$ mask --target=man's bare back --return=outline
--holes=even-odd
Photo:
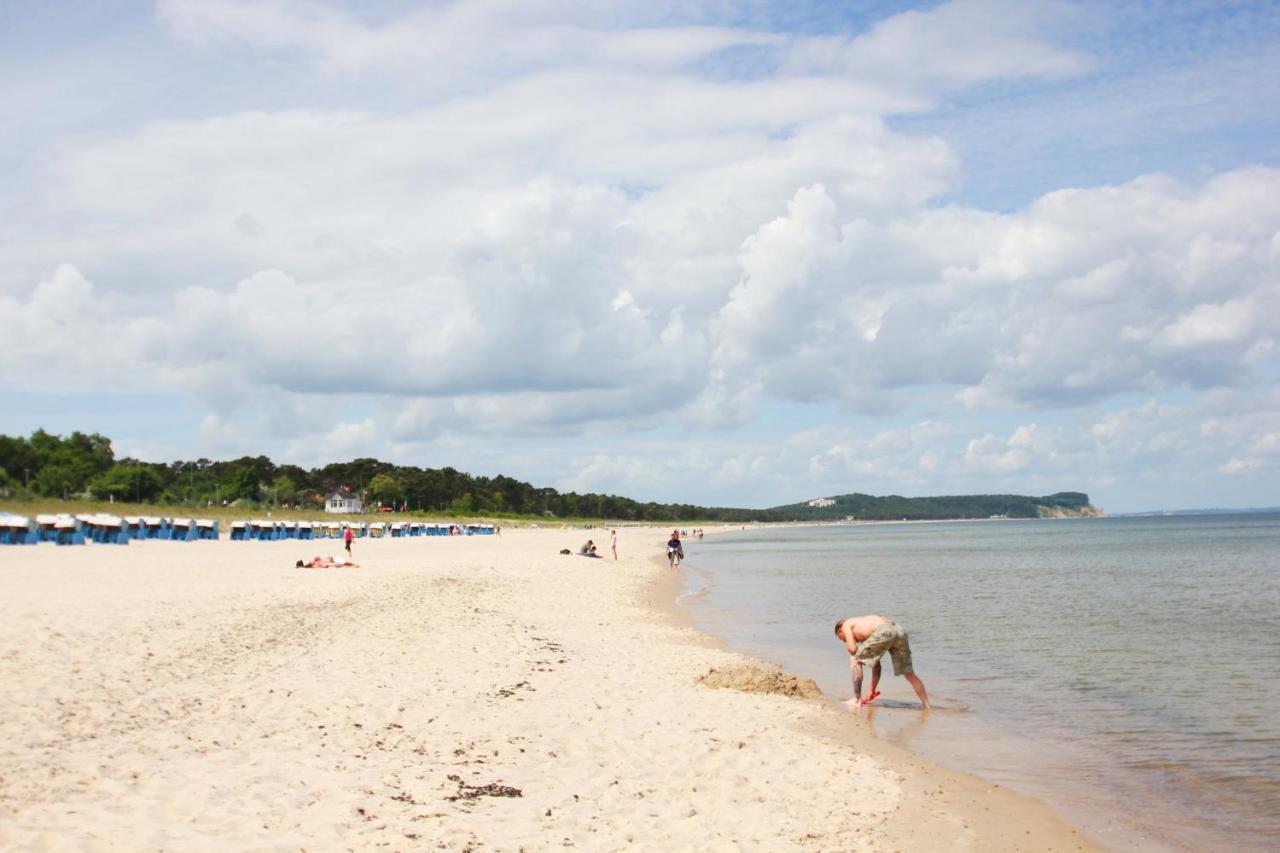
[[[835,625],[835,634],[845,644],[849,654],[853,681],[853,696],[845,705],[857,707],[871,701],[879,695],[877,688],[881,674],[880,658],[887,650],[891,654],[896,675],[902,675],[912,686],[925,709],[931,708],[924,685],[913,672],[911,654],[906,632],[891,619],[874,613],[846,618]],[[873,663],[871,693],[866,699],[862,699],[863,660]]]
[[[873,614],[847,618],[842,624],[843,639],[848,643],[852,639],[855,644],[863,642],[874,632],[877,627],[893,621],[885,617]],[[856,648],[852,648],[850,652],[856,652]]]

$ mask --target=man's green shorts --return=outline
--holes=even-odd
[[[889,622],[878,626],[867,640],[860,644],[854,659],[866,663],[876,663],[886,652],[890,654],[895,676],[913,673],[912,659],[907,632],[894,622]]]

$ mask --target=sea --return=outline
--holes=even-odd
[[[1036,797],[1110,849],[1247,850],[1280,848],[1280,514],[1214,515],[856,524],[742,529],[687,543],[682,601],[699,629],[721,636],[731,647],[814,679],[833,700],[851,696],[849,656],[832,632],[836,619],[866,613],[889,615],[908,630],[915,666],[938,710],[924,714],[906,680],[894,677],[886,655],[880,700],[858,712],[881,738],[941,763]]]

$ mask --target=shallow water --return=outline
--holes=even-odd
[[[941,710],[925,715],[886,657],[880,704],[866,711],[879,735],[945,763],[1042,798],[1113,848],[1273,849],[1280,834],[1280,515],[1239,515],[775,528],[737,532],[688,544],[684,601],[699,627],[725,637],[732,646],[814,678],[832,697],[850,695],[848,657],[831,630],[837,618],[869,612],[889,615],[909,630],[916,671]]]

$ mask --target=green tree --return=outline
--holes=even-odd
[[[135,464],[119,464],[93,478],[87,486],[96,499],[106,499],[112,496],[117,500],[126,501],[153,501],[163,490],[163,483],[159,474],[152,466]]]
[[[44,466],[33,479],[33,487],[39,494],[50,497],[62,498],[77,494],[84,484],[84,480],[74,466],[62,464]]]
[[[20,437],[0,436],[0,466],[6,470],[16,485],[26,486],[32,474],[37,474],[42,463],[27,439]]]
[[[288,476],[282,475],[275,478],[270,487],[272,494],[273,502],[279,503],[280,502],[289,503],[293,502],[297,487],[296,483]]]
[[[110,468],[114,461],[109,439],[98,434],[73,433],[65,440],[38,428],[26,443],[30,453],[23,452],[21,447],[8,446],[2,449],[16,461],[21,458],[24,481],[29,475],[36,492],[51,497],[62,497],[80,493],[92,477]]]
[[[405,490],[403,484],[396,478],[389,474],[381,473],[372,477],[367,486],[367,491],[370,498],[380,504],[395,505],[405,498]]]
[[[258,501],[261,485],[256,468],[246,467],[240,470],[236,478],[233,488],[233,498]]]

